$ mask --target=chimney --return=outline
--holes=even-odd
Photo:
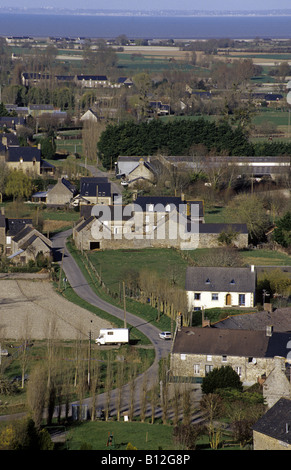
[[[273,332],[273,326],[271,325],[267,325],[266,328],[266,336],[271,337]]]

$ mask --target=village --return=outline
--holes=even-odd
[[[169,340],[162,340],[169,345],[167,374],[169,383],[191,383],[195,390],[213,370],[228,366],[235,370],[244,388],[259,386],[266,406],[266,412],[252,427],[254,449],[279,449],[282,441],[290,451],[290,436],[269,436],[265,428],[275,426],[282,411],[290,417],[291,387],[291,283],[290,234],[291,226],[290,185],[290,153],[286,149],[275,155],[239,155],[219,148],[218,139],[209,151],[205,142],[195,140],[179,155],[170,155],[161,142],[159,150],[149,154],[137,145],[141,151],[127,154],[135,135],[125,123],[126,139],[115,106],[123,97],[115,98],[116,90],[132,92],[133,88],[144,103],[136,102],[136,122],[148,131],[165,116],[177,116],[180,112],[162,97],[155,100],[142,89],[146,86],[146,78],[117,77],[113,82],[104,74],[97,75],[72,73],[51,75],[27,70],[20,74],[19,87],[42,89],[52,83],[68,84],[85,94],[95,90],[99,98],[92,95],[74,117],[65,107],[46,104],[2,103],[0,155],[1,175],[0,187],[1,201],[0,228],[1,267],[0,292],[4,299],[3,285],[9,279],[17,279],[17,272],[35,271],[48,273],[55,264],[54,237],[57,233],[40,223],[47,211],[71,219],[60,230],[69,229],[69,243],[82,259],[89,259],[95,270],[100,269],[102,256],[121,256],[123,269],[113,263],[101,268],[105,289],[115,277],[115,299],[123,282],[124,288],[124,302],[150,303],[158,317],[165,317],[168,325]],[[138,263],[133,269],[129,262],[131,254],[146,253],[149,257],[158,255],[158,266],[170,251],[184,264],[175,266],[178,282],[167,268],[158,276],[153,265],[146,273]],[[9,328],[9,313],[1,299],[1,322],[6,325],[1,334],[1,342],[21,339],[20,330],[13,337],[5,337]],[[287,98],[274,92],[253,97],[275,107]],[[188,102],[181,104],[183,111],[195,93],[188,84],[186,94]],[[228,136],[228,143],[242,138],[223,126]],[[199,102],[212,99],[206,87],[199,95]],[[29,216],[16,215],[17,200],[23,213],[30,212]],[[64,127],[74,133],[71,139],[65,139]],[[143,278],[156,280],[156,287],[148,286]],[[106,89],[114,90],[114,97],[108,97]],[[109,132],[120,131],[120,137],[113,137]],[[218,125],[210,129],[223,133]],[[70,145],[70,151],[64,150],[63,143]],[[249,143],[242,139],[241,148]],[[260,263],[262,253],[267,257]],[[14,43],[9,37],[9,48]],[[55,282],[64,282],[60,276]]]

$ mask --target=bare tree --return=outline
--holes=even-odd
[[[46,401],[47,381],[47,368],[42,364],[37,364],[35,368],[31,371],[28,383],[27,391],[27,395],[28,405],[32,413],[33,419],[36,427],[40,428],[42,422],[45,405]]]

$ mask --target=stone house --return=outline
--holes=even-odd
[[[34,147],[9,147],[5,152],[5,162],[9,169],[14,170],[20,170],[32,174],[41,175],[41,149]]]
[[[275,357],[274,362],[274,368],[266,378],[263,382],[263,395],[268,408],[270,408],[282,397],[286,398],[291,399],[290,368],[286,370],[286,359],[283,357]],[[291,348],[291,341],[290,343],[290,350]]]
[[[254,307],[255,303],[256,277],[254,266],[250,268],[232,267],[188,267],[186,273],[185,287],[187,294],[189,311],[201,310],[204,308],[216,308],[239,307],[247,308]]]
[[[154,184],[156,178],[155,171],[151,164],[146,161],[142,158],[140,158],[136,166],[130,171],[125,175],[122,176],[121,184],[130,187],[135,187],[141,183],[144,185],[150,185]]]
[[[14,237],[12,239],[11,249],[12,253],[8,258],[11,262],[18,264],[25,264],[31,261],[36,261],[37,257],[41,254],[47,259],[51,260],[52,254],[52,242],[46,237],[41,233],[34,228],[30,226],[26,226]]]
[[[84,88],[92,88],[108,86],[109,82],[107,76],[103,75],[77,75],[75,78],[76,84]]]
[[[172,378],[190,378],[195,381],[199,382],[210,372],[215,368],[223,367],[227,365],[232,367],[238,374],[243,384],[247,386],[257,383],[259,379],[270,374],[274,368],[274,358],[277,356],[287,358],[288,353],[288,349],[287,345],[290,340],[291,334],[285,333],[273,332],[269,328],[265,331],[247,330],[236,330],[218,329],[210,327],[182,327],[177,328],[173,343],[170,362],[170,369]]]
[[[102,204],[111,205],[113,196],[111,189],[111,184],[106,177],[82,177],[80,180],[80,192],[79,196],[80,204]]]
[[[200,240],[205,238],[199,235],[200,228],[207,224],[200,223],[203,215],[203,204],[199,201],[191,201],[190,205],[178,197],[139,197],[131,204],[124,206],[119,203],[114,203],[110,208],[104,201],[104,207],[100,207],[102,200],[99,194],[99,202],[86,217],[90,217],[90,222],[86,221],[82,218],[76,225],[73,231],[74,240],[79,248],[88,249],[93,246],[103,249],[122,249],[155,247],[160,248],[174,248],[184,250],[192,250],[200,247]],[[90,199],[84,192],[83,199]],[[192,210],[189,216],[189,206]],[[217,246],[220,244],[217,239]],[[119,214],[120,210],[123,214]]]
[[[20,219],[13,218],[9,218],[5,217],[3,208],[0,217],[0,252],[7,256],[12,255],[12,241],[13,237],[17,235],[22,229],[28,226],[32,227],[32,219],[28,218],[18,218]]]
[[[98,122],[99,120],[99,118],[96,112],[91,109],[89,109],[81,116],[80,121],[85,121]]]
[[[74,197],[76,193],[76,187],[72,184],[67,179],[63,178],[58,178],[58,182],[54,185],[50,185],[47,191],[42,191],[32,194],[32,202],[42,202],[48,205],[62,206],[70,203]]]
[[[257,421],[253,427],[253,450],[291,450],[291,400],[282,397]]]

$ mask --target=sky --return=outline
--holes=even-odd
[[[126,9],[135,10],[160,10],[164,9],[169,10],[248,10],[283,9],[291,9],[291,4],[290,0],[255,0],[221,0],[195,0],[148,0],[145,2],[140,2],[136,0],[82,0],[80,3],[80,0],[13,0],[13,2],[6,0],[0,0],[0,7],[13,6],[13,7],[30,8],[39,7],[43,8],[47,7],[75,9],[118,9],[122,10]]]

